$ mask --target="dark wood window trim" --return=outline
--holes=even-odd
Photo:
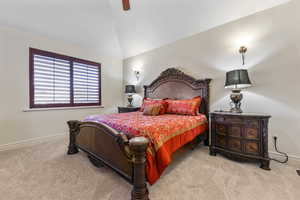
[[[68,56],[51,52],[41,50],[32,48],[29,48],[29,86],[30,92],[29,90],[30,96],[30,108],[46,108],[67,107],[71,107],[92,106],[100,106],[102,105],[101,96],[101,64],[96,62],[81,59]],[[34,55],[37,55],[51,57],[53,58],[65,60],[70,62],[70,103],[44,104],[35,104],[35,98],[34,100],[35,95],[34,80]],[[88,65],[92,65],[99,68],[98,69],[99,91],[98,90],[99,96],[99,102],[95,103],[74,103],[74,85],[73,70],[73,66],[74,62]]]

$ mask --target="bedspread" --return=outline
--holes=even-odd
[[[126,134],[129,138],[137,136],[143,136],[149,139],[150,143],[146,155],[147,159],[146,168],[147,179],[150,184],[154,184],[162,174],[164,170],[171,162],[171,156],[176,150],[194,139],[194,138],[203,133],[208,129],[207,119],[205,115],[191,116],[168,114],[156,116],[146,116],[141,112],[130,112],[132,113],[127,113],[103,115],[94,115],[86,117],[84,121],[102,122],[115,129]]]

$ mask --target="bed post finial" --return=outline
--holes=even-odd
[[[146,181],[145,165],[146,159],[146,153],[149,142],[148,138],[142,137],[135,137],[129,141],[130,148],[133,154],[133,164],[134,168],[133,179],[133,189],[131,195],[131,200],[149,200],[148,193],[148,191]]]
[[[79,128],[80,124],[80,121],[74,120],[73,121],[69,121],[67,122],[69,127],[69,143],[68,150],[67,154],[70,155],[78,153],[78,149],[76,145],[76,134],[77,136],[80,130]]]

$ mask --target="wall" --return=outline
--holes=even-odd
[[[116,106],[122,102],[122,58],[109,54],[104,54],[105,49],[93,49],[87,46],[80,46],[54,39],[47,38],[22,31],[20,31],[5,27],[0,27],[0,94],[1,98],[0,103],[0,145],[18,142],[25,140],[67,133],[67,128],[66,121],[73,119],[82,119],[89,114],[106,113],[116,112]],[[42,49],[94,61],[102,63],[102,98],[104,108],[90,109],[68,110],[39,111],[31,112],[23,112],[23,110],[29,107],[29,47]]]
[[[299,12],[300,4],[297,0],[290,3],[276,7],[193,36],[125,60],[123,65],[124,80],[124,84],[138,84],[139,86],[149,83],[160,74],[160,72],[169,67],[178,67],[187,73],[198,78],[213,78],[211,85],[211,110],[222,109],[224,110],[229,108],[229,97],[230,91],[224,89],[225,74],[227,70],[241,68],[241,59],[238,50],[241,45],[245,45],[250,49],[246,55],[246,68],[248,68],[254,86],[244,91],[243,110],[249,112],[266,113],[272,115],[269,132],[270,136],[279,136],[280,149],[287,152],[291,155],[300,158],[300,93],[299,95],[300,75],[300,26],[299,28],[300,14]],[[134,76],[133,70],[137,68],[141,70],[141,79],[137,82]],[[135,104],[140,104],[141,99],[141,95],[135,95]],[[142,94],[142,90],[140,86],[139,93]]]

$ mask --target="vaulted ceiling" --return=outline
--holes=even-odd
[[[228,0],[224,1],[216,0],[131,0],[131,9],[127,12],[123,12],[121,0],[42,0],[28,0],[24,1],[16,0],[0,0],[0,24],[38,33],[79,44],[104,49],[108,54],[117,55],[124,57],[130,57],[192,35],[226,23],[287,2],[290,0]]]
[[[115,56],[120,56],[122,55],[114,25],[109,0],[0,0],[0,25],[15,27],[24,31],[37,33],[48,37],[91,47],[101,51],[100,53]]]

